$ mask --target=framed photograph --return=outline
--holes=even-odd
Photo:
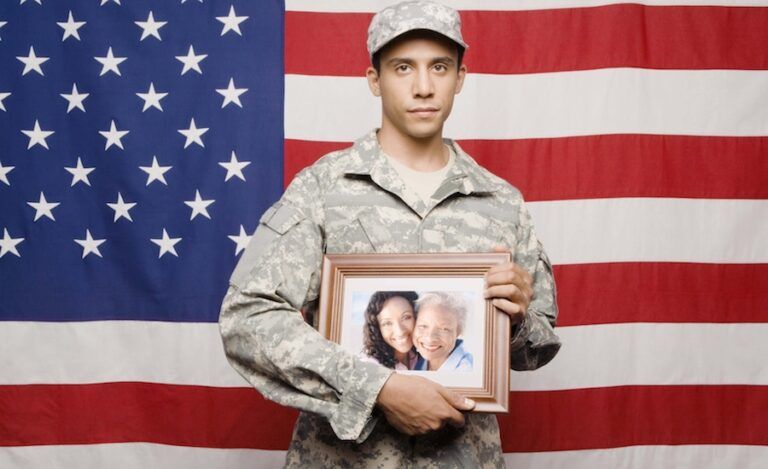
[[[494,265],[510,261],[509,253],[442,253],[438,254],[356,254],[326,255],[323,262],[319,324],[320,331],[325,337],[364,359],[377,362],[400,373],[421,375],[477,401],[475,412],[507,413],[508,409],[509,381],[509,342],[510,328],[508,316],[496,310],[483,294],[485,272]]]

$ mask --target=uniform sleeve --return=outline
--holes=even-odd
[[[323,251],[323,233],[312,213],[312,206],[319,198],[314,178],[305,172],[297,177],[280,200],[263,215],[257,230],[232,276],[229,289],[223,301],[220,317],[220,329],[226,354],[232,366],[264,396],[278,403],[319,414],[327,419],[339,439],[364,441],[376,422],[371,416],[378,393],[392,371],[376,363],[364,361],[324,338],[304,320],[299,310],[306,301],[316,298]]]
[[[521,205],[514,260],[532,274],[534,294],[524,320],[513,329],[510,349],[511,359],[511,368],[519,371],[536,369],[548,363],[559,351],[561,343],[554,331],[558,310],[556,300],[556,288],[551,263],[533,229],[531,217],[524,205]]]

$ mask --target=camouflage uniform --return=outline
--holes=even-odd
[[[503,467],[497,421],[494,415],[468,414],[465,428],[449,428],[420,437],[404,436],[389,425],[374,406],[376,397],[392,371],[348,352],[326,340],[303,319],[300,309],[311,311],[319,295],[320,270],[323,253],[396,253],[487,252],[499,244],[514,248],[514,260],[534,276],[534,296],[524,322],[514,329],[511,344],[511,366],[518,371],[541,367],[555,355],[561,345],[553,330],[557,312],[551,265],[535,235],[520,192],[475,163],[455,142],[445,140],[456,152],[456,161],[432,200],[426,203],[406,187],[380,149],[374,130],[348,149],[328,154],[296,176],[281,199],[265,213],[250,244],[234,272],[221,311],[220,326],[227,355],[233,367],[267,398],[301,410],[286,461],[287,467]]]

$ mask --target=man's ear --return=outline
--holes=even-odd
[[[459,94],[463,86],[464,80],[466,76],[467,72],[467,68],[465,64],[462,64],[459,68],[458,73],[458,77],[456,85],[455,94]]]
[[[381,97],[379,82],[379,74],[373,66],[369,66],[366,70],[366,76],[369,88],[373,95],[377,97]]]

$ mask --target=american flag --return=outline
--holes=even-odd
[[[5,0],[0,7],[0,352],[0,467],[279,467],[296,413],[265,401],[227,366],[215,322],[227,279],[258,218],[297,171],[326,152],[344,146],[379,123],[379,105],[365,85],[365,31],[373,13],[389,2],[366,0],[213,1],[85,0]],[[552,363],[534,372],[511,374],[510,415],[499,416],[505,457],[510,467],[612,468],[617,467],[768,467],[768,105],[768,1],[666,1],[626,4],[590,0],[446,1],[462,11],[470,74],[445,131],[479,161],[523,191],[547,251],[555,264],[563,348]]]

